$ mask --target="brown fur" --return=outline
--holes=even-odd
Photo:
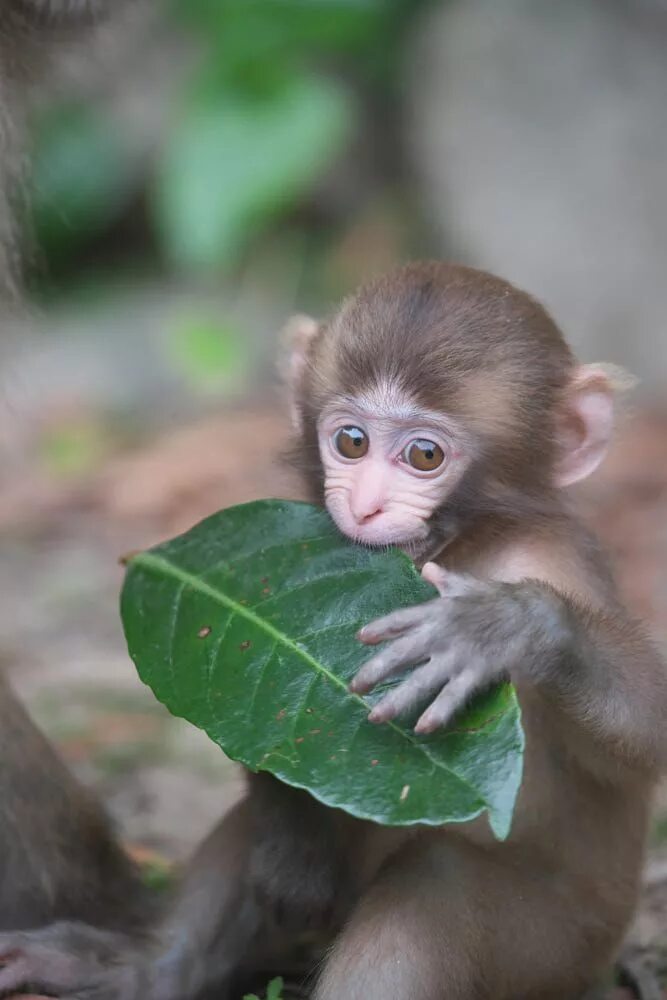
[[[0,928],[9,929],[35,926],[54,919],[78,918],[107,927],[137,927],[145,898],[135,869],[113,840],[108,822],[98,805],[74,780],[45,739],[36,729],[0,675],[0,918]]]
[[[556,326],[538,302],[497,277],[457,265],[430,262],[411,264],[367,286],[347,301],[310,341],[302,372],[295,387],[295,402],[303,430],[291,454],[293,463],[302,473],[315,499],[322,500],[322,483],[315,421],[326,401],[337,395],[353,396],[382,378],[393,380],[422,406],[450,414],[473,433],[478,460],[460,485],[458,500],[436,524],[437,533],[460,531],[461,523],[450,524],[454,509],[470,530],[480,518],[486,531],[489,518],[525,525],[525,520],[550,519],[556,506],[550,487],[556,435],[555,419],[558,403],[575,368],[575,360]]]
[[[343,987],[348,998],[391,995],[418,998],[561,998],[578,996],[612,957],[635,904],[652,787],[666,759],[667,675],[644,634],[621,608],[603,553],[551,484],[558,443],[558,420],[576,364],[556,325],[533,299],[492,276],[450,264],[409,265],[356,294],[310,342],[296,396],[304,432],[294,452],[315,497],[321,491],[314,454],[316,414],[331,397],[356,394],[383,379],[394,379],[423,406],[452,415],[474,434],[476,457],[459,488],[433,516],[433,534],[448,544],[438,562],[452,570],[500,580],[538,579],[566,595],[578,623],[580,648],[591,673],[581,681],[568,670],[535,683],[520,673],[517,679],[527,738],[526,772],[509,843],[493,844],[485,824],[420,836],[387,860],[336,948],[316,993],[318,1000],[332,1000]],[[442,875],[415,875],[431,854]],[[396,942],[403,937],[406,943],[400,967]],[[378,944],[384,934],[395,943]]]

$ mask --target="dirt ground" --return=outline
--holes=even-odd
[[[175,534],[216,509],[259,497],[299,495],[277,461],[288,431],[277,402],[265,402],[213,415],[175,432],[166,433],[134,450],[113,454],[95,472],[63,480],[50,476],[27,453],[14,463],[12,475],[0,488],[0,656],[19,692],[75,772],[102,795],[128,843],[171,859],[180,859],[240,792],[237,770],[203,734],[168,715],[138,681],[125,649],[116,604],[123,573],[117,559],[125,552],[147,546]],[[645,407],[628,422],[603,470],[581,496],[587,513],[613,553],[622,587],[632,608],[650,622],[659,641],[667,646],[667,409]],[[652,975],[642,978],[643,962],[667,985],[667,793],[657,805],[654,833],[646,870],[644,901],[630,938],[640,982],[635,991],[615,990],[614,999],[639,995],[645,1000],[666,996]]]

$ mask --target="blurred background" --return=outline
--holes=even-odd
[[[537,295],[551,309],[583,360],[614,361],[639,377],[611,458],[582,499],[614,555],[628,602],[650,622],[660,643],[667,639],[667,5],[665,0],[330,0],[127,0],[82,44],[63,47],[46,80],[25,96],[25,156],[30,165],[20,205],[27,301],[4,308],[0,392],[0,655],[31,709],[78,773],[100,790],[129,842],[179,859],[239,790],[235,772],[201,734],[167,717],[132,675],[118,622],[119,555],[181,531],[212,510],[258,496],[296,494],[278,461],[288,431],[275,370],[279,330],[294,310],[325,314],[361,281],[411,257],[448,257],[495,271]],[[652,942],[667,919],[667,804],[658,811],[639,937]]]

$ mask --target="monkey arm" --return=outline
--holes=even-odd
[[[529,664],[528,680],[555,692],[568,714],[629,763],[653,770],[663,768],[667,762],[667,669],[641,625],[618,609],[611,611],[588,607],[577,599],[552,591],[551,596],[560,603],[567,624],[568,644],[562,655],[542,663],[537,659]]]
[[[375,705],[369,717],[372,722],[383,722],[432,698],[416,725],[416,732],[427,733],[446,725],[476,691],[507,676],[519,685],[531,684],[557,698],[566,712],[592,734],[632,762],[655,768],[667,760],[667,748],[664,731],[667,714],[667,671],[641,630],[614,606],[613,613],[592,606],[555,588],[547,581],[527,578],[517,582],[487,581],[452,573],[428,563],[423,574],[437,586],[442,596],[423,605],[399,610],[363,628],[358,638],[370,645],[393,639],[360,669],[350,688],[361,695],[411,666],[414,670]]]

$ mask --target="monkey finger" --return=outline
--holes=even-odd
[[[394,688],[377,703],[369,715],[369,722],[380,723],[388,721],[411,708],[443,686],[447,678],[448,671],[443,659],[439,658],[419,667],[405,680]]]
[[[392,643],[365,663],[351,681],[349,687],[350,691],[360,694],[367,693],[380,682],[388,679],[407,667],[416,665],[427,658],[425,649],[421,648],[424,644],[416,642],[414,636],[407,636]]]
[[[422,622],[426,616],[425,609],[433,602],[428,602],[425,604],[417,605],[406,608],[399,609],[362,627],[357,634],[357,638],[365,644],[374,645],[386,640],[400,636],[409,629],[414,627]]]
[[[441,596],[445,596],[448,592],[453,575],[437,564],[433,562],[428,562],[424,564],[421,573],[423,579],[432,584],[438,591]]]
[[[478,688],[480,681],[480,673],[475,667],[469,667],[450,681],[418,720],[415,726],[415,732],[419,734],[428,734],[447,725],[453,717],[465,704],[473,692]]]

